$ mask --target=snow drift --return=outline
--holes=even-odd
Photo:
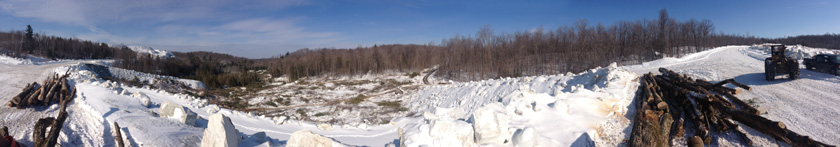
[[[406,145],[413,146],[425,145],[440,146],[454,145],[459,146],[486,145],[514,145],[514,139],[518,145],[563,146],[590,144],[596,143],[600,146],[615,146],[625,139],[624,130],[629,124],[628,116],[624,115],[629,109],[637,87],[636,74],[623,70],[613,64],[608,67],[593,69],[583,73],[575,74],[511,78],[474,82],[458,83],[452,85],[436,86],[421,90],[410,104],[424,115],[424,120],[406,125]]]

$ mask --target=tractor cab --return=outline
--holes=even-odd
[[[773,45],[775,46],[771,46],[771,56],[774,57],[785,57],[786,47],[783,45]]]

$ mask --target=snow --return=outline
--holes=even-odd
[[[170,76],[165,76],[146,73],[114,67],[108,67],[108,74],[116,78],[128,80],[135,80],[142,82],[148,83],[152,85],[156,85],[160,83],[163,84],[163,83],[170,84],[175,83],[179,85],[183,85],[192,89],[200,90],[203,89],[210,89],[205,85],[199,81],[188,79],[182,79]],[[175,82],[169,82],[173,80]]]
[[[367,101],[382,101],[400,99],[411,112],[382,124],[359,123],[363,113],[350,112],[334,116],[349,121],[343,124],[302,121],[283,116],[271,117],[222,108],[195,97],[147,87],[133,87],[100,78],[91,69],[81,68],[79,63],[105,63],[109,61],[75,60],[30,62],[0,55],[0,102],[8,101],[28,83],[42,80],[54,73],[63,73],[69,69],[72,73],[70,82],[78,87],[77,98],[68,107],[69,117],[58,140],[62,146],[115,146],[113,129],[120,129],[130,146],[198,146],[211,123],[212,115],[224,115],[230,118],[230,123],[243,139],[239,146],[283,146],[298,142],[293,140],[316,137],[330,145],[367,146],[382,146],[400,144],[400,135],[407,146],[473,146],[477,145],[506,146],[624,146],[630,130],[631,118],[636,113],[632,101],[638,86],[637,76],[663,67],[697,78],[713,82],[732,78],[753,88],[736,96],[754,103],[763,112],[762,116],[785,123],[789,129],[829,144],[840,144],[840,122],[835,121],[840,114],[840,93],[840,77],[803,69],[799,80],[764,81],[762,59],[768,56],[764,46],[726,46],[684,56],[680,58],[666,58],[637,65],[622,66],[612,65],[579,73],[496,79],[470,82],[452,82],[446,85],[426,85],[412,84],[394,87],[404,94],[391,91],[374,91],[379,97],[371,97]],[[9,127],[10,134],[23,144],[31,145],[32,123],[40,118],[57,116],[58,106],[52,105],[21,109],[0,107],[0,125]],[[355,85],[327,82],[314,90],[331,89],[323,94],[334,93],[324,99],[334,99],[351,96],[353,92],[370,91],[387,79],[372,76],[347,78],[369,80]],[[166,101],[196,113],[195,125],[188,125],[173,119],[162,117],[157,114]],[[744,130],[757,146],[776,146],[777,141],[741,124],[737,129]],[[836,51],[798,46],[789,46],[789,55],[802,58],[819,53],[831,53]],[[712,133],[723,137],[712,141],[712,146],[745,146],[736,135]],[[130,77],[144,79],[161,79],[158,75],[145,74],[111,67],[110,72],[117,77]],[[303,87],[303,83],[287,82],[277,87]],[[402,82],[421,83],[421,77],[416,77]],[[674,145],[685,144],[685,139],[676,139]],[[184,79],[167,77],[162,79],[180,81]],[[113,128],[113,122],[118,122],[122,128]],[[358,106],[376,105],[366,101]],[[314,95],[306,92],[300,96]],[[315,109],[331,107],[310,107]]]
[[[288,141],[288,142],[287,146],[294,147],[312,146],[315,147],[329,147],[327,146],[338,147],[345,146],[340,143],[335,141],[331,139],[318,134],[312,132],[308,130],[302,130],[292,133],[292,134]]]
[[[522,129],[518,129],[514,134],[512,138],[512,140],[513,146],[524,147],[532,147],[537,145],[536,136],[536,134],[534,128],[530,127]]]
[[[475,133],[476,142],[480,144],[492,143],[495,144],[502,144],[510,140],[508,138],[512,133],[509,129],[510,117],[504,112],[505,110],[504,106],[500,103],[492,103],[484,106],[480,108],[475,112],[471,118],[474,122],[473,126]]]
[[[241,136],[239,135],[239,131],[236,130],[228,117],[227,117],[222,114],[213,114],[208,120],[208,124],[207,129],[205,129],[201,144],[202,147],[218,147],[220,146],[225,147],[229,147],[238,146],[241,140]],[[262,136],[262,138],[254,137],[259,139],[252,139],[258,142],[264,142],[265,133],[259,133],[254,136]]]
[[[153,47],[141,46],[126,46],[130,49],[138,53],[139,54],[146,54],[151,55],[158,58],[175,58],[175,55],[168,51],[156,49],[151,48]]]
[[[512,136],[517,129],[533,128],[539,146],[566,146],[575,145],[576,140],[582,136],[590,138],[600,146],[617,146],[629,132],[624,132],[629,123],[630,116],[626,114],[639,82],[633,82],[637,75],[619,68],[614,64],[608,67],[595,69],[579,74],[557,75],[501,79],[475,82],[456,83],[449,85],[430,87],[420,91],[411,103],[413,108],[424,113],[425,120],[416,122],[406,127],[407,145],[424,145],[438,146],[440,142],[452,142],[451,138],[461,138],[465,136],[438,136],[445,133],[434,132],[434,126],[442,122],[445,126],[454,125],[459,128],[475,128],[477,143],[512,145]],[[462,110],[466,114],[449,115],[449,109]],[[455,116],[455,120],[441,119]],[[447,109],[443,111],[435,111],[441,108]],[[466,129],[459,132],[468,132]]]

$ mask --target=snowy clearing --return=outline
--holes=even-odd
[[[243,139],[240,146],[284,146],[295,131],[308,130],[346,145],[369,146],[381,146],[400,143],[400,135],[407,146],[533,145],[544,146],[623,146],[629,135],[631,119],[635,112],[632,102],[639,84],[637,77],[644,73],[655,72],[660,66],[697,78],[714,82],[732,78],[754,88],[737,95],[763,111],[762,116],[785,123],[789,129],[829,144],[840,144],[840,123],[835,121],[840,114],[840,93],[840,78],[832,75],[801,69],[801,78],[793,81],[784,78],[774,81],[764,81],[762,59],[768,56],[765,48],[758,46],[727,46],[692,54],[679,58],[666,58],[637,65],[596,68],[582,73],[497,79],[471,82],[454,82],[442,85],[420,85],[421,77],[408,78],[398,74],[394,81],[411,83],[390,87],[401,91],[375,90],[378,85],[385,85],[389,79],[365,78],[369,83],[344,84],[327,82],[318,83],[319,79],[309,80],[310,84],[292,83],[279,84],[260,93],[266,95],[279,94],[307,96],[320,95],[324,100],[345,99],[358,92],[383,93],[380,97],[367,98],[359,104],[375,106],[374,102],[400,99],[410,116],[397,117],[385,123],[368,124],[357,118],[366,114],[331,115],[329,119],[346,119],[343,124],[316,123],[289,118],[259,115],[221,108],[204,100],[185,94],[176,94],[149,87],[134,87],[97,77],[95,72],[78,63],[103,63],[108,61],[28,61],[0,56],[0,102],[8,101],[28,83],[43,80],[46,76],[71,69],[71,79],[78,89],[76,100],[67,107],[70,115],[58,140],[62,146],[115,146],[112,123],[119,122],[127,144],[134,146],[198,146],[211,115],[221,113],[228,117]],[[57,115],[57,105],[20,109],[0,106],[0,125],[9,127],[10,134],[24,144],[31,144],[32,127],[37,119]],[[180,105],[198,115],[194,125],[188,125],[171,118],[160,117],[158,113],[165,101]],[[757,146],[777,146],[776,141],[743,125],[738,129],[744,129]],[[113,68],[110,72],[121,78],[160,79],[160,76]],[[818,53],[833,52],[829,50],[794,46],[789,54],[800,59]],[[719,146],[745,146],[728,134],[712,134],[724,136],[711,144]],[[199,82],[172,78],[192,87],[202,87]],[[253,98],[254,104],[264,105],[273,99]],[[677,146],[685,145],[685,140],[675,140]],[[266,139],[259,139],[260,132],[265,133]],[[306,104],[296,100],[291,105]],[[326,109],[331,107],[311,107],[311,109]],[[283,91],[285,87],[298,91]],[[409,86],[416,90],[403,90]]]

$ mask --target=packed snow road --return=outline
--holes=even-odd
[[[712,81],[721,81],[726,79],[733,78],[737,81],[752,87],[753,91],[746,91],[736,95],[740,98],[752,103],[761,111],[763,116],[775,121],[781,121],[790,129],[798,133],[812,137],[816,140],[835,145],[840,144],[840,122],[836,121],[840,115],[840,78],[833,75],[807,70],[802,65],[799,79],[793,80],[788,79],[787,75],[779,76],[773,81],[765,81],[764,76],[764,67],[763,59],[769,56],[763,50],[748,46],[728,46],[694,54],[678,59],[668,58],[646,63],[641,65],[625,66],[627,70],[640,74],[651,72],[656,73],[659,66],[700,79]],[[766,145],[776,146],[776,142],[763,135],[757,135],[754,130],[746,129],[751,132],[751,137],[759,146]],[[720,141],[724,146],[726,141]]]

